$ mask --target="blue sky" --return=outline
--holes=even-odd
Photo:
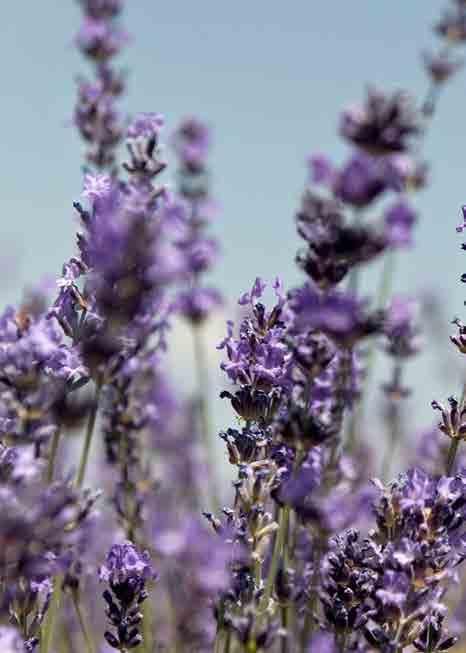
[[[223,242],[223,259],[211,278],[232,301],[259,275],[270,279],[279,273],[289,285],[300,278],[293,261],[298,242],[292,220],[306,176],[305,159],[310,152],[324,152],[341,161],[348,149],[338,138],[336,128],[339,112],[346,103],[360,99],[368,82],[390,89],[407,88],[420,97],[427,86],[420,61],[420,52],[434,41],[430,28],[443,3],[397,0],[385,3],[363,0],[352,2],[299,0],[283,3],[260,0],[230,3],[207,0],[201,2],[129,0],[124,20],[134,39],[121,62],[131,72],[125,108],[133,112],[154,110],[164,113],[170,128],[185,114],[197,113],[213,125],[216,144],[212,159],[215,195],[224,208],[214,230]],[[4,6],[0,55],[3,63],[1,115],[2,133],[0,228],[5,256],[0,291],[3,302],[17,300],[24,285],[46,276],[56,277],[65,258],[73,251],[75,224],[71,204],[81,189],[81,145],[69,123],[75,96],[74,76],[87,69],[71,45],[80,12],[72,0],[17,1]],[[466,201],[464,115],[466,104],[466,72],[462,72],[447,89],[425,146],[426,158],[432,162],[432,186],[416,201],[420,214],[415,250],[400,261],[395,286],[406,293],[433,287],[442,297],[446,320],[463,312],[464,289],[457,279],[465,267],[455,228],[461,204]],[[420,420],[430,416],[428,401],[432,395],[445,396],[456,390],[457,377],[442,379],[433,360],[426,356],[410,373],[419,386],[413,406]],[[450,345],[439,343],[446,356]]]

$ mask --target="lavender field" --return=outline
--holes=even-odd
[[[465,249],[466,208],[452,199],[451,184],[462,175],[463,137],[458,102],[465,84],[466,0],[444,0],[433,22],[419,1],[406,10],[417,25],[408,44],[399,37],[403,71],[393,50],[372,82],[355,66],[347,65],[344,75],[358,91],[357,97],[341,97],[322,113],[337,139],[332,150],[312,137],[295,189],[285,189],[293,116],[288,133],[266,133],[262,165],[278,177],[245,174],[262,137],[253,117],[268,83],[257,78],[257,96],[245,88],[241,111],[222,136],[214,115],[225,129],[227,86],[247,70],[240,57],[255,15],[230,15],[239,53],[220,48],[202,13],[180,13],[179,39],[167,75],[176,91],[171,99],[134,107],[128,100],[157,96],[157,74],[147,74],[158,54],[156,9],[123,0],[79,0],[60,5],[64,16],[80,16],[73,33],[63,34],[47,5],[39,11],[37,31],[29,14],[25,29],[73,48],[81,70],[69,69],[69,89],[52,89],[56,71],[35,83],[32,74],[20,84],[27,99],[39,94],[37,103],[18,101],[16,81],[23,70],[13,19],[3,39],[12,53],[5,81],[5,154],[18,138],[10,160],[6,155],[0,329],[0,653],[401,653],[466,652],[466,311],[457,259]],[[57,128],[80,139],[77,157],[43,128],[51,150],[30,150],[43,164],[28,166],[29,127],[42,117],[44,91],[70,105]],[[404,20],[401,4],[374,37],[370,15],[355,7],[345,19],[345,29],[357,31],[359,52],[368,60],[381,56],[390,20]],[[67,199],[66,238],[46,212],[68,160],[79,182]],[[219,57],[218,103],[203,99],[202,70],[196,73],[198,88],[190,89],[189,60],[200,61],[203,47],[209,58]],[[332,83],[332,41],[319,62],[321,80],[309,73],[309,92]],[[251,212],[228,226],[224,199],[238,193]],[[130,59],[139,37],[128,27],[138,11],[143,40],[142,75]],[[32,202],[35,220],[13,217],[11,200],[16,188],[20,202]],[[273,81],[279,107],[293,72],[283,64]],[[254,38],[258,53],[274,29],[266,14]],[[279,21],[277,49],[292,48],[292,31]],[[233,156],[225,172],[216,163],[216,142]],[[440,228],[422,231],[432,202]],[[406,72],[417,79],[414,87],[392,82]],[[272,208],[292,198],[288,214],[277,217]],[[257,142],[240,128],[250,121],[257,126]],[[34,55],[45,69],[49,41]],[[254,270],[238,298],[229,292]],[[271,214],[254,211],[262,192]],[[176,96],[176,119],[162,112]],[[262,121],[267,128],[275,107],[269,105]],[[48,200],[39,206],[46,174]],[[60,69],[60,49],[52,57]]]

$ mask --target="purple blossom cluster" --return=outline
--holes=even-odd
[[[439,55],[423,55],[431,86],[421,105],[406,91],[386,92],[370,86],[363,101],[343,110],[338,131],[350,151],[339,165],[322,153],[308,157],[309,176],[294,220],[301,243],[295,260],[304,280],[288,290],[277,276],[270,286],[259,276],[238,301],[239,319],[227,321],[225,338],[218,344],[226,386],[219,395],[230,403],[236,422],[214,435],[210,422],[209,351],[203,327],[223,302],[222,293],[206,280],[219,256],[220,246],[209,230],[216,211],[210,176],[211,130],[199,117],[187,117],[175,130],[170,141],[176,160],[174,191],[163,180],[169,166],[162,147],[165,117],[149,111],[123,121],[115,106],[125,82],[112,63],[129,38],[119,22],[124,0],[79,0],[84,18],[74,42],[93,67],[93,81],[80,80],[74,122],[86,146],[82,199],[73,203],[80,224],[75,254],[64,263],[54,298],[37,289],[17,307],[7,307],[0,316],[0,651],[7,653],[58,652],[231,653],[436,653],[464,645],[466,529],[466,392],[431,405],[441,419],[412,445],[406,416],[414,391],[405,376],[426,342],[420,301],[391,292],[396,260],[413,246],[418,213],[415,196],[430,182],[422,148],[441,90],[461,65],[452,49],[466,40],[466,2],[454,0],[434,29],[445,44]],[[198,385],[193,395],[171,382],[166,352],[171,344],[171,326],[181,315],[192,331]],[[466,325],[457,317],[451,341],[458,353],[466,354]],[[374,380],[374,360],[383,354],[389,376],[378,388]],[[224,482],[216,444],[222,444],[232,471],[230,484]]]

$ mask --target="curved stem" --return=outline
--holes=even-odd
[[[53,639],[54,629],[57,618],[62,596],[62,576],[56,576],[54,582],[54,586],[51,600],[44,623],[41,630],[40,653],[49,653]]]
[[[93,435],[98,409],[101,389],[102,387],[102,383],[99,379],[96,383],[94,401],[89,416],[83,449],[81,455],[78,471],[76,482],[77,487],[82,487],[84,481],[89,455]]]
[[[50,483],[53,481],[54,475],[54,470],[57,452],[61,435],[61,427],[57,426],[56,430],[53,435],[49,457],[48,461],[47,474],[47,482]]]
[[[350,420],[347,444],[347,449],[353,450],[359,440],[359,433],[365,410],[367,399],[368,390],[371,383],[371,379],[375,364],[377,351],[375,345],[375,341],[373,338],[369,345],[367,357],[367,361],[360,402],[355,408]],[[394,251],[389,251],[386,257],[376,297],[376,309],[384,309],[390,294],[393,283],[396,260]]]
[[[74,591],[71,594],[72,600],[78,621],[80,627],[83,635],[86,647],[88,653],[94,653],[94,645],[90,636],[83,613],[81,609],[78,592]]]

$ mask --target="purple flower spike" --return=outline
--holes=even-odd
[[[316,184],[331,185],[336,172],[328,157],[322,154],[310,156],[308,161],[311,174],[311,181]]]
[[[257,277],[250,291],[243,294],[238,301],[238,305],[244,305],[253,304],[261,298],[265,289],[268,285],[259,277]]]
[[[389,96],[372,87],[368,92],[365,104],[349,108],[343,113],[340,126],[340,130],[343,137],[366,152],[373,155],[384,155],[407,151],[410,139],[418,134],[420,130],[419,118],[414,110],[409,96],[403,92],[397,92]]]
[[[403,248],[412,246],[412,234],[413,228],[417,220],[417,214],[405,201],[400,200],[386,210],[384,218],[385,220],[385,235],[392,248]]]
[[[127,130],[127,137],[132,139],[143,138],[149,139],[158,137],[165,124],[165,120],[163,115],[158,113],[141,113],[132,121]]]
[[[205,166],[210,147],[210,129],[201,121],[193,116],[184,120],[180,125],[174,135],[174,148],[182,164],[189,169],[196,170],[201,170]]]
[[[116,629],[116,635],[107,630],[104,635],[107,642],[111,647],[120,650],[132,649],[140,644],[143,640],[139,630],[143,618],[138,606],[148,597],[145,587],[146,581],[155,579],[155,575],[147,552],[139,553],[132,543],[128,541],[121,544],[113,545],[107,555],[106,561],[99,571],[100,580],[110,583],[110,590],[103,592],[103,597],[107,605],[106,614],[109,621]]]
[[[109,175],[101,174],[87,174],[84,179],[83,197],[92,201],[106,198],[110,194],[112,187],[112,180]]]
[[[290,295],[290,307],[293,314],[293,328],[300,332],[308,329],[323,332],[341,344],[349,344],[374,333],[380,330],[381,324],[381,316],[376,313],[370,314],[366,312],[364,302],[352,295],[334,291],[324,294],[307,284]]]

